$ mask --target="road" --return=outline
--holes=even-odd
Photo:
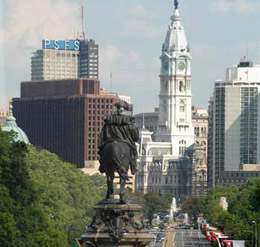
[[[188,230],[176,229],[175,233],[174,244],[173,246],[176,247],[210,247],[210,245],[209,240],[208,242],[203,234],[198,230]]]
[[[166,239],[168,240],[163,243],[160,243],[152,242],[149,247],[210,247],[210,244],[208,240],[206,240],[205,236],[198,230],[186,230],[178,229],[174,230],[170,229],[172,230],[168,232],[166,232]]]

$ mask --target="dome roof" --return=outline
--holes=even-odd
[[[12,131],[16,134],[14,138],[15,141],[19,141],[24,142],[24,143],[29,144],[29,140],[27,136],[24,131],[20,128],[18,126],[16,122],[16,118],[13,115],[12,110],[12,106],[10,101],[10,103],[9,116],[8,116],[4,125],[2,128],[2,131],[6,132],[10,132]]]
[[[167,33],[163,47],[163,50],[170,54],[174,52],[185,54],[189,53],[189,47],[185,33],[184,29],[181,23],[181,17],[177,8],[176,7],[173,14],[171,17],[171,24],[168,29]]]

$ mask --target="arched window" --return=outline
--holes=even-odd
[[[184,100],[182,100],[180,101],[179,110],[181,112],[185,112],[185,109],[186,105]]]

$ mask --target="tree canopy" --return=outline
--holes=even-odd
[[[184,198],[182,205],[181,204],[182,210],[195,217],[196,218],[200,212],[209,223],[216,227],[220,228],[226,234],[238,240],[241,239],[246,241],[247,246],[252,246],[252,238],[254,234],[254,226],[251,221],[256,221],[258,232],[260,228],[260,178],[250,178],[248,183],[242,186],[230,186],[228,187],[218,186],[209,191],[208,195],[204,197],[190,197]],[[226,197],[228,204],[228,210],[224,211],[220,205],[220,197]]]
[[[72,239],[79,236],[83,233],[93,214],[93,206],[102,199],[104,192],[105,178],[99,175],[89,176],[84,173],[73,165],[63,162],[55,155],[45,150],[39,152],[31,146],[27,146],[21,142],[14,142],[11,134],[5,133],[0,131],[0,233],[0,246],[8,246],[53,247],[68,247],[68,238]]]

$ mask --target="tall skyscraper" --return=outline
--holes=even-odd
[[[209,163],[211,175],[210,175],[211,186],[214,186],[222,181],[222,177],[225,176],[225,172],[233,172],[241,170],[241,165],[260,164],[260,111],[260,65],[254,65],[252,62],[242,59],[238,65],[227,69],[226,74],[226,79],[222,81],[216,81],[215,83],[213,100],[211,104],[212,112],[212,124],[213,130],[210,139],[212,142],[212,151],[209,155],[212,161]]]
[[[89,78],[98,79],[99,68],[98,64],[99,60],[99,55],[98,46],[94,40],[42,40],[42,49],[36,51],[33,55],[31,59],[31,80],[47,80],[60,79]]]

